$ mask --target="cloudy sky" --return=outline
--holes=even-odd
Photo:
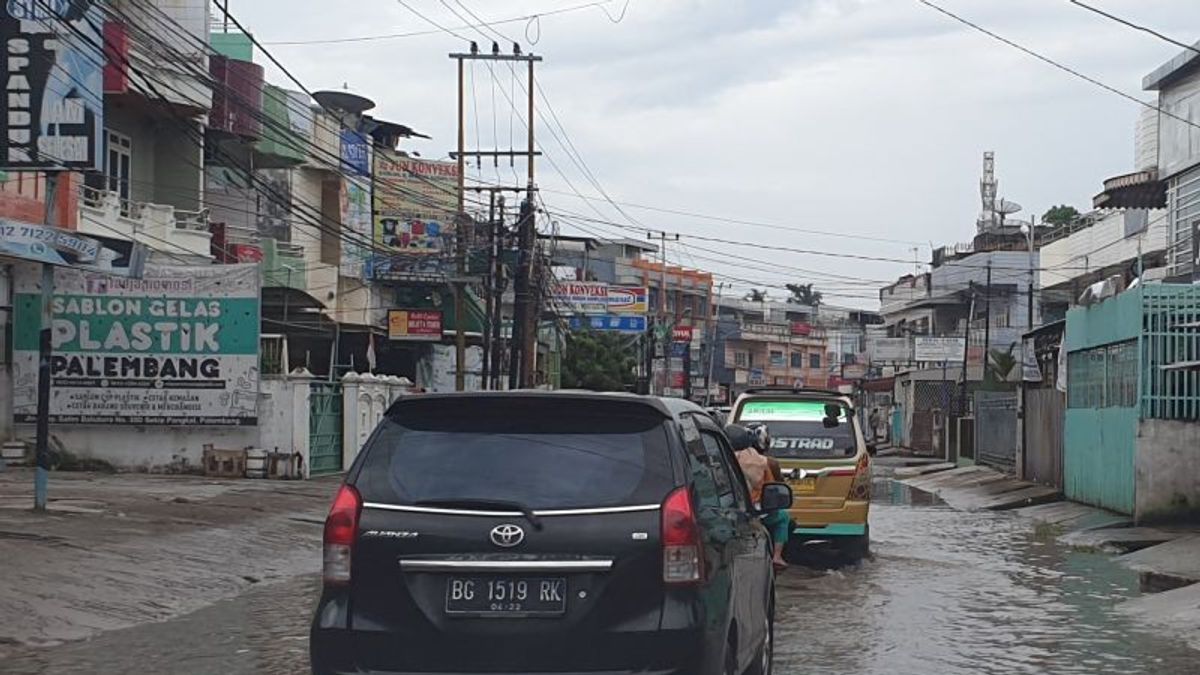
[[[550,105],[539,99],[538,111],[560,138],[539,124],[539,183],[564,232],[642,237],[644,227],[681,233],[681,242],[667,245],[670,260],[741,280],[814,282],[831,303],[870,307],[880,282],[912,270],[914,255],[927,262],[930,246],[969,240],[974,233],[982,152],[994,150],[1001,195],[1039,214],[1058,202],[1086,209],[1105,178],[1132,170],[1133,132],[1140,107],[961,25],[914,0],[633,0],[613,2],[495,26],[500,33],[546,58],[537,71]],[[434,137],[410,146],[426,157],[443,157],[455,144],[455,69],[447,53],[464,49],[464,37],[486,43],[464,6],[488,22],[581,6],[588,0],[231,0],[231,10],[307,88],[348,88],[377,101],[376,116],[411,126]],[[1178,48],[1059,0],[934,0],[954,12],[1134,96],[1152,100],[1139,86],[1143,76],[1179,52]],[[479,66],[468,80],[468,113],[478,109],[478,127],[468,122],[469,143],[508,149],[512,116],[506,95],[522,97],[506,66]],[[1094,0],[1095,5],[1190,43],[1200,35],[1200,17],[1192,0]],[[288,42],[433,31],[412,9],[453,32],[328,44],[284,44]],[[772,225],[763,227],[623,206],[620,212],[600,198],[599,187],[617,202]],[[778,247],[889,258],[891,263],[777,250]],[[484,163],[483,180],[513,180],[513,170]],[[268,69],[272,82],[287,83],[278,70]],[[552,107],[566,134],[549,117]],[[573,144],[583,167],[567,151]]]

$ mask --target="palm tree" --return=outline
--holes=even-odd
[[[821,304],[823,297],[821,292],[814,289],[814,284],[809,283],[807,284],[787,284],[786,288],[791,293],[791,297],[787,298],[789,303],[815,307]]]
[[[746,301],[759,303],[765,303],[768,298],[768,292],[764,289],[750,289],[745,298]]]

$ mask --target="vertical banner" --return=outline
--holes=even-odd
[[[4,110],[0,117],[1,168],[12,170],[62,169],[69,170],[102,170],[101,136],[103,128],[103,66],[105,59],[101,32],[104,20],[97,0],[8,0],[0,9],[0,35],[5,43],[6,67],[3,101]]]
[[[244,426],[258,423],[260,302],[257,264],[192,267],[148,267],[142,280],[57,268],[53,301],[53,347],[50,418],[55,424],[194,425]],[[36,272],[28,266],[17,275],[14,303],[13,394],[14,419],[20,423],[36,422],[40,301]]]

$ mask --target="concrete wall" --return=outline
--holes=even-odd
[[[1140,235],[1126,237],[1126,211],[1113,211],[1091,226],[1045,246],[1041,250],[1040,270],[1037,284],[1040,289],[1067,282],[1090,272],[1137,258],[1140,244],[1143,254],[1166,250],[1168,226],[1165,210],[1151,210],[1149,214],[1149,225]]]
[[[1159,114],[1159,177],[1167,177],[1200,162],[1200,130],[1179,120],[1200,119],[1200,71],[1194,72],[1171,84],[1168,89],[1160,92],[1159,105],[1164,111],[1173,114],[1169,116]]]
[[[258,401],[259,425],[255,427],[227,427],[93,426],[51,425],[51,448],[82,458],[102,460],[121,470],[161,472],[188,472],[201,470],[204,444],[223,449],[263,448],[272,451],[300,453],[306,477],[309,469],[309,449],[310,376],[265,377],[261,377]],[[0,433],[7,440],[7,429],[12,426],[11,394],[12,390],[8,371],[6,367],[0,374]],[[33,425],[15,425],[15,437],[33,446],[34,432]]]
[[[1194,516],[1200,512],[1200,423],[1149,419],[1139,424],[1136,461],[1135,516],[1140,521]]]

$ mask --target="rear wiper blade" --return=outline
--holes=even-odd
[[[516,511],[520,512],[535,529],[540,531],[543,526],[540,517],[528,506],[520,502],[505,500],[478,498],[448,498],[446,499],[433,499],[414,502],[415,506],[441,507],[448,508],[472,508],[489,510],[494,509]]]

